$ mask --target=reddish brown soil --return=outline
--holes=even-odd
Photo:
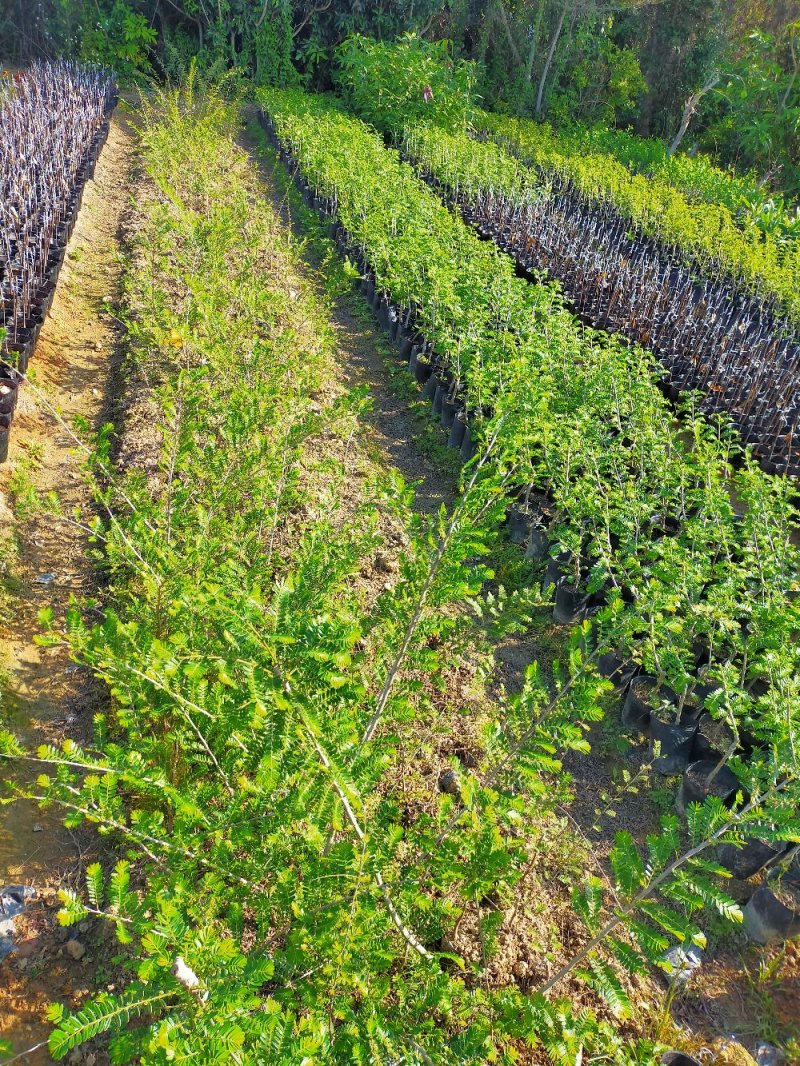
[[[129,193],[133,156],[131,135],[124,121],[115,120],[84,200],[59,280],[56,296],[30,368],[30,382],[22,388],[12,432],[9,462],[0,468],[0,542],[4,562],[0,656],[5,677],[2,686],[2,719],[30,746],[90,736],[92,715],[105,698],[84,670],[71,662],[65,649],[37,647],[38,611],[49,606],[58,626],[71,598],[90,594],[94,579],[86,533],[73,519],[78,511],[82,522],[91,515],[92,503],[80,470],[85,457],[73,430],[77,418],[95,427],[106,419],[115,371],[118,326],[109,308],[119,300],[121,279],[118,236]],[[95,931],[87,925],[73,932],[56,927],[57,888],[79,887],[94,844],[91,837],[64,828],[56,812],[39,810],[35,803],[25,800],[0,809],[0,884],[22,883],[34,887],[38,896],[18,923],[17,950],[0,963],[0,1034],[19,1053],[46,1040],[45,1007],[54,999],[73,1007],[95,990]],[[2,770],[16,774],[21,785],[30,787],[41,767],[25,764]],[[87,951],[78,962],[64,948],[68,932],[79,937]],[[34,1066],[52,1061],[43,1047],[19,1060]],[[53,492],[59,499],[61,517],[56,517],[46,497]],[[32,503],[34,492],[42,503]]]

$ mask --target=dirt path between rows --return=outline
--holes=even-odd
[[[285,191],[287,173],[271,154],[265,155],[251,133],[241,133],[240,143],[256,162],[261,173],[263,194],[299,246],[303,279],[311,285],[320,300],[328,304],[328,317],[335,332],[342,382],[348,389],[366,385],[373,402],[373,409],[362,416],[362,421],[372,430],[372,440],[366,443],[380,453],[384,466],[399,470],[407,482],[416,484],[416,508],[423,513],[431,513],[443,503],[450,505],[457,494],[457,476],[451,471],[444,470],[420,448],[418,440],[419,426],[413,415],[399,399],[387,380],[387,358],[398,359],[374,320],[366,302],[351,291],[331,296],[326,293],[324,271]]]
[[[33,641],[40,628],[36,615],[44,608],[52,608],[56,626],[61,627],[70,598],[90,595],[95,581],[87,536],[77,523],[53,517],[45,497],[55,492],[65,519],[91,514],[90,493],[81,474],[83,455],[67,428],[80,418],[94,427],[107,420],[117,366],[118,327],[108,308],[119,301],[122,271],[119,242],[120,224],[128,203],[134,155],[131,133],[123,119],[115,118],[93,180],[87,186],[51,310],[31,364],[31,383],[22,389],[13,428],[8,463],[0,468],[0,550],[4,588],[0,621],[1,721],[29,745],[90,737],[92,716],[105,697],[84,669],[71,663],[65,649],[40,647]],[[63,826],[56,811],[41,811],[27,800],[0,809],[0,885],[32,886],[37,895],[16,924],[14,951],[0,961],[0,1037],[11,1042],[17,1054],[47,1038],[43,1009],[56,998],[70,1007],[83,1000],[95,978],[89,930],[60,930],[55,923],[56,890],[81,883],[91,841]],[[33,1065],[52,1061],[44,1048],[18,1060]],[[35,781],[36,765],[19,770],[24,781]],[[66,940],[77,936],[84,953]],[[0,777],[5,778],[12,767],[2,766]]]

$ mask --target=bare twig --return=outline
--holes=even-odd
[[[698,104],[702,97],[714,88],[720,80],[721,76],[720,72],[714,71],[705,84],[697,90],[687,99],[679,128],[667,151],[667,156],[672,156],[679,146],[697,109]]]
[[[503,0],[498,0],[493,9],[496,16],[502,24],[508,43],[516,62],[521,66],[523,61],[513,36],[510,25],[507,12]]]
[[[324,12],[330,8],[332,0],[323,0],[323,3],[315,4],[292,32],[292,38],[295,39],[313,17]]]

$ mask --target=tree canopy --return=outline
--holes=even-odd
[[[796,161],[800,154],[800,0],[377,0],[173,0],[6,0],[0,24],[0,43],[7,61],[21,63],[38,56],[66,53],[111,64],[125,81],[147,74],[177,82],[193,60],[209,72],[237,71],[261,85],[331,87],[337,47],[357,34],[385,41],[410,33],[431,41],[449,41],[453,56],[476,62],[478,93],[490,109],[566,122],[604,123],[672,141],[676,135],[715,153],[721,161],[753,170],[770,186],[797,195],[800,183]]]

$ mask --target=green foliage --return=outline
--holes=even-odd
[[[49,1011],[49,1020],[57,1024],[49,1039],[49,1050],[54,1059],[60,1060],[66,1057],[73,1049],[103,1033],[121,1030],[133,1020],[143,1015],[156,1016],[163,1010],[165,1001],[170,999],[175,993],[165,990],[149,994],[145,985],[131,984],[120,997],[102,993],[77,1013],[66,1016],[58,1003]]]
[[[158,64],[162,77],[169,83],[177,85],[185,83],[188,79],[190,70],[203,60],[204,56],[198,55],[197,42],[187,31],[180,27],[166,27],[161,37]]]
[[[755,169],[773,179],[780,174],[780,184],[788,195],[795,198],[800,194],[800,167],[796,164],[800,154],[800,82],[798,78],[800,59],[800,21],[786,23],[777,36],[760,30],[750,34],[740,55],[722,67],[723,85],[711,107],[703,140],[726,158],[746,167]]]
[[[742,918],[736,903],[707,875],[724,876],[705,856],[716,843],[775,833],[788,821],[800,829],[791,809],[799,787],[794,752],[800,705],[798,683],[786,684],[797,670],[791,635],[798,622],[792,591],[796,587],[797,553],[790,541],[796,519],[788,483],[747,466],[737,474],[730,465],[736,447],[730,435],[701,423],[688,403],[685,414],[690,443],[686,450],[675,438],[673,421],[645,368],[646,357],[606,338],[598,342],[558,307],[558,295],[514,280],[510,262],[477,240],[377,137],[331,103],[280,93],[264,97],[282,138],[291,145],[304,172],[319,192],[336,202],[339,219],[376,274],[377,284],[417,309],[420,321],[463,385],[467,406],[509,411],[500,438],[528,457],[535,484],[547,490],[558,512],[550,531],[558,547],[572,553],[577,581],[583,560],[594,559],[591,581],[632,590],[634,603],[629,611],[615,598],[594,620],[600,650],[611,640],[623,656],[633,656],[679,694],[680,706],[692,696],[695,647],[700,640],[712,651],[706,679],[719,685],[706,705],[712,714],[757,731],[771,747],[756,764],[733,763],[751,802],[731,811],[714,799],[689,811],[690,850],[684,850],[676,817],[666,818],[643,856],[628,835],[619,835],[612,857],[615,895],[612,903],[593,881],[573,899],[593,938],[542,990],[548,991],[574,969],[619,1012],[628,1006],[610,957],[628,971],[659,964],[670,943],[704,942],[696,913],[710,907],[728,923]],[[404,148],[431,175],[471,196],[498,188],[506,195],[524,195],[526,172],[494,146],[428,125],[408,128]],[[535,670],[510,706],[510,723],[537,721],[538,680]],[[577,683],[583,648],[575,644],[570,663],[571,696],[584,721],[599,693]],[[671,536],[652,537],[654,515],[682,514],[680,529]],[[748,674],[768,669],[770,698],[754,698],[748,690]],[[524,785],[535,795],[548,751],[545,743]],[[560,741],[581,750],[580,729]],[[526,754],[516,752],[517,773],[526,768]],[[499,324],[513,323],[513,344]],[[744,510],[737,516],[731,505],[733,493]],[[518,735],[529,739],[536,731],[522,726]],[[793,709],[781,718],[778,705]],[[746,631],[740,624],[746,603]]]
[[[346,454],[365,402],[360,390],[330,396],[331,329],[310,290],[290,291],[291,253],[236,142],[236,112],[214,93],[198,98],[188,93],[158,98],[145,117],[141,149],[157,194],[147,210],[128,282],[130,357],[155,388],[161,449],[153,471],[114,472],[109,430],[100,433],[93,458],[98,502],[108,521],[94,524],[109,593],[100,618],[71,609],[67,637],[72,653],[108,684],[114,707],[86,751],[73,743],[38,753],[52,768],[36,782],[38,800],[62,807],[69,825],[95,824],[122,853],[113,871],[90,866],[84,894],[61,896],[65,925],[95,914],[113,923],[130,971],[122,993],[97,998],[72,1015],[54,1007],[51,1054],[63,1058],[85,1040],[110,1033],[114,1062],[427,1062],[479,1064],[517,1055],[521,1043],[540,1048],[555,1062],[650,1063],[660,1051],[555,998],[561,980],[578,976],[620,1016],[631,1010],[623,971],[641,972],[674,943],[701,943],[705,908],[734,923],[741,916],[709,858],[716,843],[800,838],[796,756],[799,697],[796,515],[786,480],[763,476],[748,460],[734,470],[735,442],[688,411],[681,441],[646,353],[578,328],[553,289],[525,284],[494,247],[479,241],[374,131],[329,100],[273,90],[260,95],[315,189],[337,206],[338,216],[384,290],[409,308],[452,370],[480,446],[453,507],[422,519],[407,486],[389,471],[354,491]],[[713,799],[689,809],[687,844],[673,816],[639,849],[625,833],[617,837],[608,878],[571,886],[575,913],[587,926],[581,945],[538,989],[495,989],[486,980],[487,961],[499,944],[505,913],[482,900],[516,901],[538,846],[536,832],[566,787],[563,753],[584,751],[609,687],[593,669],[597,651],[617,646],[690,695],[687,653],[701,636],[712,648],[713,713],[744,725],[765,743],[750,764],[732,763],[744,787],[733,810]],[[458,793],[440,791],[424,764],[450,726],[444,688],[466,654],[490,674],[489,642],[528,626],[539,593],[495,588],[489,558],[511,494],[534,480],[554,500],[553,541],[573,554],[576,581],[590,562],[592,586],[632,589],[632,605],[612,593],[593,629],[576,632],[547,676],[535,663],[504,705],[484,704],[477,766],[454,765]],[[426,124],[408,135],[427,165],[469,181],[504,180],[506,155]],[[360,581],[383,542],[387,520],[398,532],[398,578],[371,595]],[[476,917],[477,962],[449,949],[460,920]],[[664,513],[680,519],[675,536],[651,535]],[[768,682],[764,696],[749,691],[753,675]]]
[[[800,314],[800,302],[797,297],[800,274],[800,242],[786,243],[763,228],[748,226],[743,228],[721,200],[696,203],[667,181],[632,173],[626,166],[606,153],[587,151],[587,145],[549,125],[480,112],[476,117],[476,127],[495,138],[500,145],[535,169],[529,181],[534,188],[539,181],[555,175],[570,182],[589,202],[608,202],[645,233],[676,247],[695,270],[721,271],[751,291],[776,298],[789,315],[795,318]]]
[[[624,612],[614,601],[596,620],[624,655],[632,655],[684,700],[692,700],[695,649],[699,642],[711,649],[715,662],[705,677],[720,687],[707,707],[713,715],[750,724],[763,715],[765,737],[779,705],[765,698],[757,705],[748,690],[748,672],[765,668],[767,648],[789,646],[797,612],[791,602],[798,556],[789,542],[795,519],[787,482],[765,476],[752,467],[735,474],[730,465],[736,446],[731,436],[704,425],[688,405],[685,416],[692,440],[687,451],[676,441],[671,416],[655,388],[643,355],[606,339],[596,343],[559,309],[557,294],[515,280],[510,263],[470,234],[374,135],[327,103],[274,95],[267,100],[283,135],[293,144],[309,177],[337,202],[341,222],[367,256],[380,284],[402,303],[416,305],[423,328],[454,371],[470,408],[509,409],[509,421],[502,434],[532,462],[534,481],[549,491],[558,511],[550,535],[574,560],[576,580],[584,560],[593,560],[590,582],[635,589],[636,611]],[[524,170],[497,147],[429,126],[408,130],[404,148],[428,172],[471,197],[499,191],[510,196],[536,195]],[[700,514],[682,523],[679,535],[652,539],[653,515],[666,513],[680,516],[696,506]],[[789,697],[783,672],[793,657],[768,665],[775,693]],[[731,506],[731,492],[747,504],[743,523]],[[782,545],[765,569],[765,544]],[[743,639],[740,619],[746,602],[748,631]],[[779,731],[789,744],[794,726]],[[624,441],[613,426],[625,427]],[[557,419],[558,435],[548,431]]]
[[[133,10],[125,0],[114,0],[113,6],[106,12],[100,13],[92,23],[85,28],[81,39],[80,52],[82,59],[101,63],[113,69],[120,80],[124,82],[134,81],[152,72],[150,53],[157,39],[157,32],[145,16]]]
[[[635,173],[671,186],[684,195],[689,203],[700,202],[724,206],[729,210],[734,221],[743,228],[754,226],[766,233],[773,234],[778,241],[796,240],[800,234],[800,214],[789,206],[783,197],[772,193],[759,182],[754,174],[738,174],[715,165],[708,156],[701,154],[692,156],[678,152],[669,156],[665,142],[652,138],[638,137],[629,132],[600,125],[590,127],[572,124],[559,130],[560,142],[573,153],[607,153]]]
[[[347,447],[364,400],[358,391],[321,404],[333,335],[309,290],[289,292],[290,248],[266,206],[258,211],[255,173],[235,144],[235,112],[213,95],[158,98],[143,127],[143,157],[158,192],[137,237],[137,258],[153,268],[128,274],[132,358],[157,388],[161,453],[153,479],[110,472],[110,434],[100,433],[93,461],[106,524],[95,524],[110,591],[101,621],[89,623],[75,606],[67,619],[70,650],[108,684],[114,705],[88,750],[71,743],[38,752],[52,767],[35,785],[41,803],[60,805],[69,824],[93,823],[122,853],[115,868],[88,867],[84,894],[61,896],[64,925],[95,915],[113,923],[130,974],[114,997],[103,993],[73,1014],[52,1008],[51,1055],[62,1060],[84,1041],[107,1035],[113,1062],[370,1062],[402,1057],[411,1062],[475,1063],[510,1052],[518,1037],[547,1046],[623,1047],[619,1062],[647,1057],[652,1046],[624,1042],[587,1016],[574,1036],[567,1006],[531,999],[527,1018],[547,1019],[547,1027],[496,1027],[508,996],[483,987],[479,969],[443,946],[460,915],[488,895],[510,898],[529,860],[524,830],[548,815],[546,780],[559,772],[560,752],[585,744],[583,722],[597,718],[596,695],[605,683],[582,671],[577,647],[549,685],[534,667],[508,708],[492,708],[481,768],[460,771],[460,797],[439,792],[429,777],[420,805],[410,806],[396,783],[417,751],[435,741],[442,711],[436,690],[463,654],[486,656],[485,640],[524,628],[539,595],[493,589],[487,560],[516,480],[521,447],[496,432],[515,418],[512,405],[485,426],[486,448],[465,474],[464,490],[453,508],[423,519],[411,511],[412,494],[396,475],[378,476],[350,515],[343,507]],[[387,515],[402,533],[398,580],[375,596],[365,595],[358,579],[382,542],[378,525]],[[499,912],[482,919],[482,950],[490,956],[498,934]]]
[[[636,126],[640,133],[670,138],[674,135],[686,98],[704,83],[738,33],[737,16],[745,5],[737,0],[661,0],[656,4],[643,3],[616,18],[613,35],[619,45],[633,49],[637,54],[648,89],[636,117]]]
[[[630,123],[645,134],[673,137],[686,99],[716,70],[724,72],[723,91],[707,95],[692,125],[692,136],[726,163],[757,169],[766,189],[778,197],[796,197],[797,189],[797,47],[792,41],[795,7],[758,0],[614,0],[610,4],[594,0],[493,0],[488,4],[469,0],[385,0],[373,4],[320,0],[135,0],[7,0],[0,18],[0,41],[9,59],[22,63],[41,53],[79,55],[83,49],[112,63],[129,79],[153,62],[158,73],[177,83],[194,57],[202,71],[218,77],[233,68],[260,85],[287,87],[303,82],[329,89],[335,73],[337,49],[353,37],[374,38],[390,53],[404,34],[417,44],[413,47],[436,49],[449,39],[448,56],[473,63],[481,94],[491,109],[522,116],[536,113],[541,78],[543,109],[559,121]],[[400,65],[396,85],[405,84],[415,105],[427,82],[415,81]],[[160,35],[155,48],[139,35],[126,10]],[[422,120],[431,117],[432,107],[407,117]],[[416,54],[413,65],[423,72],[422,56]],[[130,70],[130,50],[137,53]]]
[[[594,27],[587,25],[582,27],[575,45],[575,57],[568,63],[558,86],[549,95],[548,116],[558,124],[576,120],[611,124],[628,121],[635,114],[637,103],[647,88],[636,53],[631,48],[621,48],[606,33],[598,33]]]
[[[346,99],[357,113],[381,130],[391,130],[404,122],[428,121],[444,126],[463,128],[470,120],[474,104],[475,70],[473,64],[452,58],[452,45],[445,41],[431,43],[409,33],[392,45],[358,36],[348,38],[337,50],[338,84]]]
[[[290,9],[285,6],[276,6],[253,31],[254,73],[254,83],[259,86],[272,86],[284,88],[299,84],[299,75],[292,62],[293,52],[293,41]]]

